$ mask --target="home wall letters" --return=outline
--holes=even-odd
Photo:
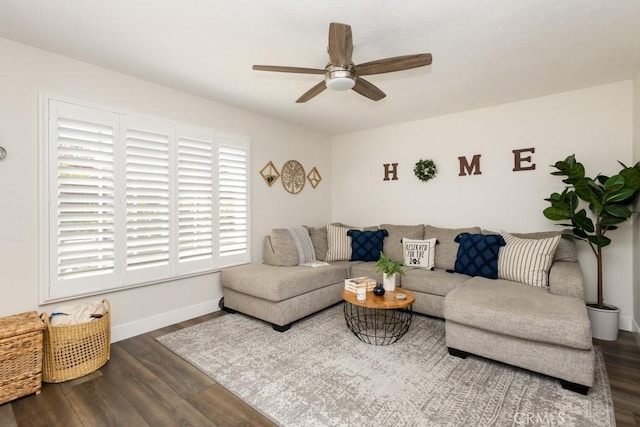
[[[383,165],[384,167],[385,172],[384,181],[393,180],[398,180],[397,171],[397,169],[398,163],[387,163]],[[391,174],[391,179],[390,177]]]
[[[531,164],[528,166],[522,166],[522,162],[531,163],[531,156],[524,157],[523,158],[521,154],[526,152],[535,153],[535,148],[531,147],[533,148],[517,149],[512,151],[514,155],[514,166],[513,171],[531,170],[535,170],[536,166],[535,164]]]
[[[514,166],[512,171],[531,171],[536,169],[536,164],[533,163],[532,156],[535,152],[535,147],[530,147],[528,148],[514,149],[512,151],[514,158]],[[480,175],[482,174],[480,162],[481,158],[481,154],[474,154],[470,162],[469,161],[466,156],[458,156],[459,166],[459,176],[476,175]],[[383,163],[384,173],[383,181],[398,180],[397,169],[399,163]]]

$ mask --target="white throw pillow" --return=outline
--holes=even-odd
[[[539,239],[525,239],[516,237],[502,230],[501,233],[507,245],[500,249],[498,260],[498,278],[514,281],[538,287],[548,287],[548,273],[552,263],[554,254],[561,237],[560,235],[554,237]]]
[[[404,263],[406,266],[427,269],[433,269],[435,266],[435,258],[436,238],[433,238],[425,240],[415,240],[404,238],[402,239]]]
[[[352,229],[354,229],[362,231],[362,228],[345,227],[328,224],[327,227],[327,240],[328,248],[326,257],[326,261],[339,261],[350,260],[352,251],[351,242],[351,237],[347,236],[347,232]]]

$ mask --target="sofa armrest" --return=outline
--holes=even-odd
[[[557,261],[553,263],[549,273],[549,290],[551,294],[574,297],[584,300],[584,280],[580,264],[577,262]]]

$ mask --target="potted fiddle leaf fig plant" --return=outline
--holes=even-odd
[[[382,274],[383,278],[383,286],[386,291],[394,291],[396,286],[396,279],[398,274],[403,276],[404,272],[404,264],[401,262],[393,260],[388,257],[382,252],[380,252],[380,257],[376,264],[376,269],[377,273]]]
[[[559,225],[572,227],[572,232],[575,238],[587,242],[596,259],[597,271],[597,302],[587,304],[588,311],[592,326],[592,331],[594,338],[613,341],[617,339],[620,309],[604,303],[603,264],[603,249],[612,243],[608,232],[616,229],[618,225],[629,219],[632,214],[630,207],[637,201],[640,193],[640,162],[628,167],[619,162],[622,168],[616,175],[610,176],[599,174],[592,178],[587,176],[583,164],[575,160],[575,155],[571,155],[563,161],[558,161],[552,167],[558,169],[550,174],[567,177],[562,181],[568,186],[560,193],[554,193],[546,200],[551,203],[543,212],[544,216],[553,221],[565,221]],[[588,209],[582,207],[585,203]]]

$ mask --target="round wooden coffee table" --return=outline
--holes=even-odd
[[[366,292],[366,299],[362,301],[358,300],[355,293],[345,290],[341,291],[344,301],[344,314],[347,325],[356,337],[366,343],[376,345],[387,345],[397,342],[409,329],[412,318],[412,306],[415,301],[415,296],[411,291],[401,289],[394,291],[388,291],[382,296],[376,296],[372,291]],[[397,294],[405,294],[407,299],[401,300],[395,299]]]

